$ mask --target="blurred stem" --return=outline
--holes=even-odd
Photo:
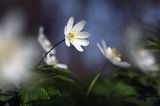
[[[96,74],[96,75],[91,82],[87,91],[86,95],[88,96],[90,93],[92,89],[99,77],[100,77],[101,73],[100,72]]]
[[[50,52],[56,47],[60,44],[66,40],[64,39],[60,41],[56,44],[46,53],[45,54],[41,59],[37,65],[36,68],[39,66],[44,59],[49,53]]]
[[[87,90],[86,95],[88,96],[93,88],[97,81],[101,75],[102,73],[105,69],[107,65],[106,63],[101,70],[102,71],[98,72],[91,82]]]

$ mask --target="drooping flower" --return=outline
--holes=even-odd
[[[83,20],[79,22],[73,26],[74,22],[74,17],[70,17],[70,19],[69,19],[67,24],[64,29],[65,38],[65,42],[68,47],[72,44],[78,51],[82,52],[83,50],[81,46],[87,46],[89,45],[89,41],[85,39],[89,37],[89,33],[87,32],[82,31],[82,30],[84,27],[86,23],[87,22]]]
[[[55,55],[56,53],[55,49],[54,49],[50,51],[47,55],[45,59],[46,64],[50,65],[54,65],[56,67],[63,68],[67,68],[67,65],[58,63],[58,60],[57,60]],[[50,42],[46,37],[44,34],[43,29],[44,31],[43,27],[40,27],[39,29],[39,33],[38,40],[40,44],[44,50],[45,53],[47,53],[52,47]]]
[[[109,61],[118,66],[128,68],[126,67],[130,67],[130,64],[127,62],[121,61],[121,55],[119,51],[117,49],[109,47],[108,45],[108,48],[104,40],[102,40],[102,43],[101,46],[98,42],[97,45],[101,52]]]
[[[14,12],[8,13],[2,20],[0,27],[0,81],[5,84],[8,83],[12,83],[18,85],[24,81],[28,80],[28,79],[32,73],[30,70],[34,65],[36,61],[38,55],[38,51],[36,50],[37,46],[36,47],[35,43],[30,40],[28,40],[22,36],[23,24],[23,20],[21,14],[16,11],[16,13]]]

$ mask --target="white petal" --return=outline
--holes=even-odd
[[[115,65],[121,66],[119,67],[127,68],[131,66],[128,62],[119,62],[116,64]]]
[[[89,41],[84,39],[78,39],[74,41],[76,42],[75,43],[79,44],[77,45],[88,46],[89,45]]]
[[[51,45],[50,41],[46,38],[43,32],[43,28],[41,27],[40,26],[39,33],[38,40],[42,47],[46,52],[50,50],[52,46]]]
[[[83,52],[83,50],[81,46],[75,42],[72,42],[73,45],[78,51]]]
[[[86,23],[87,22],[83,20],[79,22],[73,27],[73,29],[71,30],[81,31],[84,27]]]
[[[67,65],[58,63],[58,64],[55,65],[60,68],[67,69],[69,67]]]
[[[121,62],[121,58],[117,56],[113,55],[112,55],[115,59],[117,61]]]
[[[49,53],[45,59],[46,64],[51,65],[55,65],[57,62],[55,55],[56,54]]]
[[[100,41],[102,42],[102,46],[104,50],[107,50],[107,46],[105,41],[104,40]]]
[[[56,50],[54,49],[52,49],[49,53],[53,55],[57,54],[56,53]],[[48,51],[47,50],[47,52],[48,52]]]
[[[97,45],[97,46],[103,55],[105,55],[104,50],[98,42]]]
[[[112,53],[112,49],[109,47],[105,49],[107,51],[105,53],[108,55],[114,55]],[[104,45],[103,47],[105,48]]]
[[[79,32],[78,36],[76,37],[79,38],[88,38],[89,37],[89,33],[87,32]]]
[[[71,30],[73,26],[74,21],[74,17],[70,17],[68,21],[67,26],[66,26],[68,30]]]
[[[66,36],[65,41],[66,45],[69,47],[70,46],[70,42]]]
[[[69,33],[69,31],[67,27],[65,26],[64,30],[64,34],[66,37]]]

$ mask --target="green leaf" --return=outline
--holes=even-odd
[[[86,95],[89,95],[91,91],[99,77],[100,77],[101,73],[97,73],[96,75],[91,82],[88,88]]]
[[[23,103],[27,103],[33,101],[33,100],[46,99],[50,99],[50,97],[47,91],[43,88],[38,87],[38,88],[29,89],[29,88],[22,91],[21,90],[21,95],[20,93],[21,96],[22,101],[23,99]]]

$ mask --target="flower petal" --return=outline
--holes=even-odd
[[[128,62],[117,62],[117,64],[115,64],[121,67],[127,68],[131,66]]]
[[[73,29],[71,30],[81,31],[84,27],[86,23],[87,22],[83,20],[79,22],[73,27]]]
[[[97,43],[97,46],[103,55],[105,55],[104,49],[103,49],[99,43]]]
[[[104,50],[107,50],[107,46],[105,41],[104,40],[100,41],[102,42],[102,46]]]
[[[50,65],[54,65],[57,64],[57,59],[56,61],[55,53],[51,51],[46,57],[45,60],[46,64]]]
[[[78,39],[74,41],[76,42],[75,43],[79,44],[77,45],[88,46],[89,45],[89,41],[84,39]]]
[[[46,37],[43,32],[43,27],[40,27],[39,29],[39,33],[38,40],[42,47],[46,52],[50,50],[52,47],[50,42]]]
[[[88,38],[89,37],[89,33],[87,32],[79,32],[78,36],[76,37],[79,38]]]
[[[66,37],[69,33],[69,31],[67,27],[65,26],[64,30],[64,34]]]
[[[73,45],[78,51],[83,52],[83,50],[81,46],[74,41],[75,42],[72,42]]]
[[[55,65],[57,66],[55,67],[64,68],[62,69],[67,69],[69,67],[65,64],[61,64],[59,63]]]
[[[70,17],[68,21],[67,26],[66,26],[69,31],[72,29],[74,21],[74,17]]]
[[[113,55],[112,52],[112,51],[111,47],[107,47],[109,48],[104,49],[106,54],[109,55]],[[105,48],[104,45],[103,47]]]
[[[65,41],[66,45],[69,47],[70,46],[70,42],[66,36]]]

